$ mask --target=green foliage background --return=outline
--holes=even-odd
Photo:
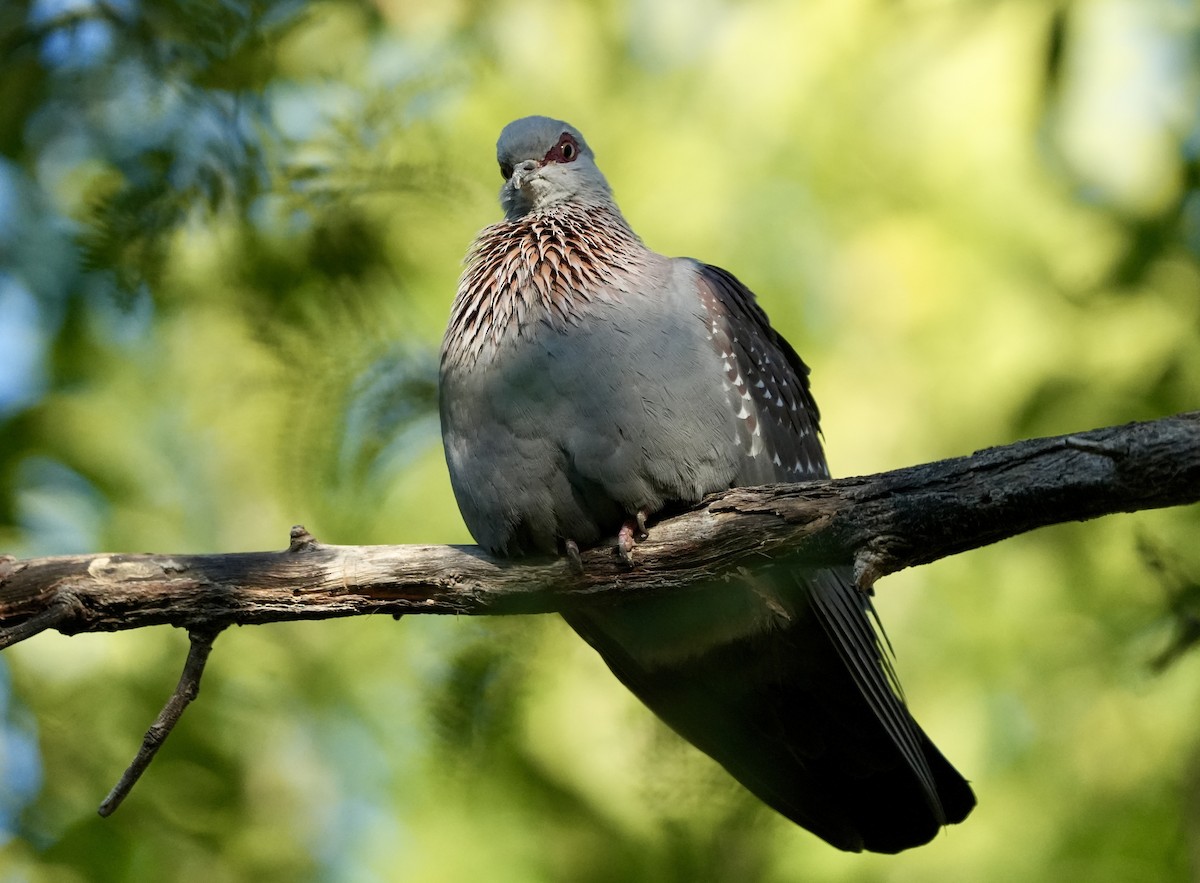
[[[325,2],[10,0],[0,8],[0,550],[21,556],[90,551],[231,551],[282,547],[297,521],[329,543],[469,542],[450,493],[435,426],[436,352],[464,251],[476,230],[498,217],[493,142],[503,123],[531,112],[567,117],[588,135],[631,223],[654,248],[718,263],[742,277],[811,366],[834,472],[863,473],[969,452],[987,445],[1186,411],[1200,403],[1200,202],[1197,197],[1200,12],[1174,0],[824,0]],[[346,621],[236,629],[218,639],[202,694],[125,806],[109,821],[94,814],[178,676],[187,640],[173,629],[34,639],[0,656],[0,881],[398,881],[1185,880],[1200,867],[1200,661],[1193,652],[1156,671],[1181,617],[1196,617],[1197,513],[1193,507],[1056,527],[884,580],[878,597],[915,714],[975,785],[981,805],[967,823],[900,857],[842,855],[763,810],[649,716],[558,619]]]

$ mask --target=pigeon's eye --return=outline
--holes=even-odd
[[[500,162],[500,169],[503,179],[507,181],[511,177],[514,170],[511,163]]]
[[[579,156],[579,147],[575,138],[569,133],[563,133],[558,142],[546,155],[544,162],[568,163],[574,161]]]

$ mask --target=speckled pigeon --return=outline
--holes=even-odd
[[[440,374],[441,431],[453,486],[465,522],[478,543],[495,554],[569,552],[617,535],[626,554],[647,519],[732,486],[806,480],[828,476],[806,365],[770,324],[751,292],[728,272],[692,259],[664,257],[647,248],[627,224],[581,132],[559,120],[530,116],[507,125],[497,142],[505,220],[484,229],[470,250],[443,344]],[[715,759],[749,790],[783,815],[841,849],[895,852],[930,841],[943,825],[962,821],[976,803],[971,789],[915,722],[900,697],[889,660],[870,619],[871,604],[844,569],[815,570],[769,561],[758,571],[680,595],[581,608],[565,616],[626,686],[678,733]]]

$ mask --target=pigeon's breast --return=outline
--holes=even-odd
[[[643,248],[632,268],[592,269],[579,288],[543,288],[539,271],[502,269],[490,276],[473,262],[464,276],[464,283],[485,280],[497,287],[492,303],[456,304],[458,320],[474,326],[472,334],[456,333],[453,321],[443,351],[441,394],[443,434],[452,482],[467,524],[480,544],[498,551],[552,551],[562,538],[589,544],[617,531],[624,519],[642,509],[653,513],[671,501],[691,501],[733,483],[738,426],[729,408],[720,365],[707,338],[707,325],[688,263],[668,260]]]

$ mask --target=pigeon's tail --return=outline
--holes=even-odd
[[[893,853],[929,842],[944,825],[963,821],[976,803],[970,787],[912,719],[897,691],[886,657],[868,618],[865,599],[838,574],[826,571],[804,580],[778,571],[768,580],[788,579],[792,585],[783,595],[773,586],[774,603],[763,607],[762,581],[743,595],[743,604],[773,611],[767,628],[674,654],[648,652],[640,641],[650,623],[680,614],[694,624],[698,607],[710,600],[726,616],[733,586],[724,584],[715,590],[570,614],[567,620],[601,655],[620,680],[679,734],[715,759],[756,796],[788,818],[842,850]]]

